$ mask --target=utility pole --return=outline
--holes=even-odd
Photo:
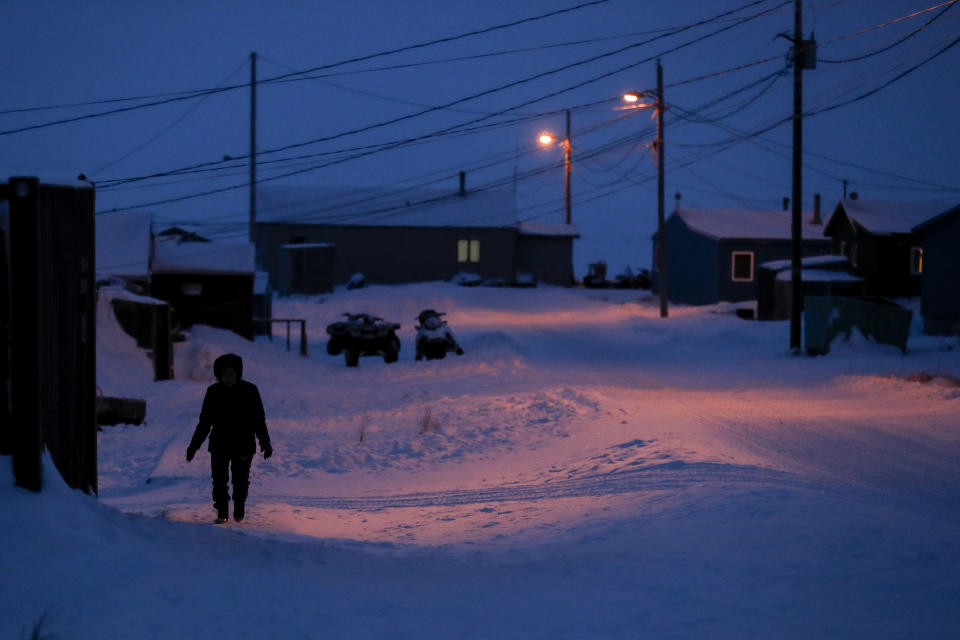
[[[791,269],[792,273],[792,298],[790,328],[790,349],[795,353],[801,350],[801,316],[803,300],[802,291],[801,252],[802,217],[802,72],[804,65],[801,57],[805,55],[805,44],[802,38],[802,15],[801,0],[794,0],[794,23],[793,54],[794,76],[793,111],[792,195],[792,223],[791,227],[792,249]]]
[[[566,217],[566,224],[571,226],[571,114],[570,110],[566,110],[566,136],[564,141],[565,157],[565,195]]]
[[[256,65],[257,53],[251,52],[250,105],[250,140],[249,163],[249,234],[250,242],[255,242],[256,204],[256,86],[257,79],[256,72]]]
[[[658,231],[660,308],[660,316],[664,318],[668,317],[668,281],[667,241],[664,226],[664,211],[665,207],[664,188],[664,163],[664,113],[665,107],[663,91],[663,80],[662,67],[658,59],[657,66],[657,99],[656,103],[657,119],[657,136],[656,140],[658,173]]]

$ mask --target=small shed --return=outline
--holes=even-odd
[[[843,256],[815,256],[802,259],[801,281],[803,297],[812,296],[864,296],[864,280],[850,273],[849,260]],[[785,320],[791,318],[792,302],[792,260],[780,260],[761,264],[758,273],[757,306],[757,320]]]
[[[183,241],[175,236],[156,236],[154,246],[150,294],[173,305],[173,324],[183,327],[201,324],[228,329],[248,339],[253,339],[253,323],[255,256],[254,245],[250,243],[230,243]]]
[[[774,210],[700,209],[678,207],[666,220],[668,283],[668,295],[671,302],[701,305],[725,301],[732,302],[757,299],[758,265],[792,257],[791,212]],[[822,227],[810,211],[803,216],[801,254],[806,257],[830,254],[830,242],[822,236]],[[654,290],[659,292],[660,280],[657,261],[659,257],[658,235],[654,233]]]
[[[929,334],[960,335],[960,204],[914,227],[913,231],[921,236],[922,251],[919,257],[919,263],[914,265],[921,273],[922,288],[921,309],[924,321],[924,332]]]
[[[920,233],[914,230],[917,226],[938,216],[958,203],[941,201],[919,202],[876,200],[863,200],[853,198],[843,200],[839,203],[824,228],[824,235],[830,238],[833,252],[849,257],[853,272],[865,279],[867,293],[892,297],[913,297],[921,294],[921,270],[924,252]]]
[[[137,346],[146,350],[153,363],[155,380],[167,380],[173,378],[173,356],[171,316],[170,305],[165,301],[131,292],[121,287],[107,286],[98,288],[98,297],[108,301],[120,325],[126,333],[136,339]]]

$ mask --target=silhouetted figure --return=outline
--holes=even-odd
[[[229,516],[228,473],[232,471],[234,518],[238,522],[243,520],[245,502],[248,491],[250,466],[256,450],[256,437],[265,459],[271,457],[272,450],[260,394],[255,385],[242,379],[242,359],[234,354],[223,354],[214,361],[214,373],[218,381],[207,388],[196,430],[186,452],[186,461],[191,461],[209,433],[210,439],[208,449],[211,455],[211,467],[213,483],[213,500],[217,513],[216,524],[227,523]]]

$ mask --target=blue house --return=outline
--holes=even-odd
[[[757,299],[758,268],[759,264],[791,258],[791,213],[786,211],[725,209],[698,209],[679,207],[665,221],[667,244],[668,294],[671,302],[699,305]],[[831,254],[831,242],[823,236],[823,226],[815,213],[804,213],[801,254],[805,257]],[[654,233],[654,290],[659,291],[659,258],[658,235]]]
[[[921,304],[925,334],[960,335],[960,267],[960,204],[914,227],[913,232],[920,235],[922,249],[913,267],[921,273],[922,284]]]

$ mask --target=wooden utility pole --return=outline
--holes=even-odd
[[[660,316],[664,318],[668,317],[668,275],[667,242],[664,226],[664,211],[665,207],[664,196],[665,181],[664,176],[664,114],[665,106],[663,92],[663,80],[662,67],[658,59],[657,66],[657,100],[656,104],[657,116],[657,136],[656,140],[658,173],[658,248],[660,304]]]
[[[565,190],[566,224],[571,225],[571,127],[571,114],[570,110],[566,110],[566,135],[564,143],[565,155]]]
[[[250,105],[250,140],[249,163],[249,236],[250,242],[255,242],[256,204],[256,86],[257,79],[256,72],[256,65],[257,53],[251,52]]]
[[[802,75],[805,44],[802,35],[802,15],[801,0],[794,0],[794,22],[793,55],[794,77],[793,113],[792,195],[792,223],[791,227],[792,249],[791,271],[792,295],[790,330],[790,349],[797,353],[801,348],[801,316],[803,300],[802,289],[801,254],[802,228]]]

